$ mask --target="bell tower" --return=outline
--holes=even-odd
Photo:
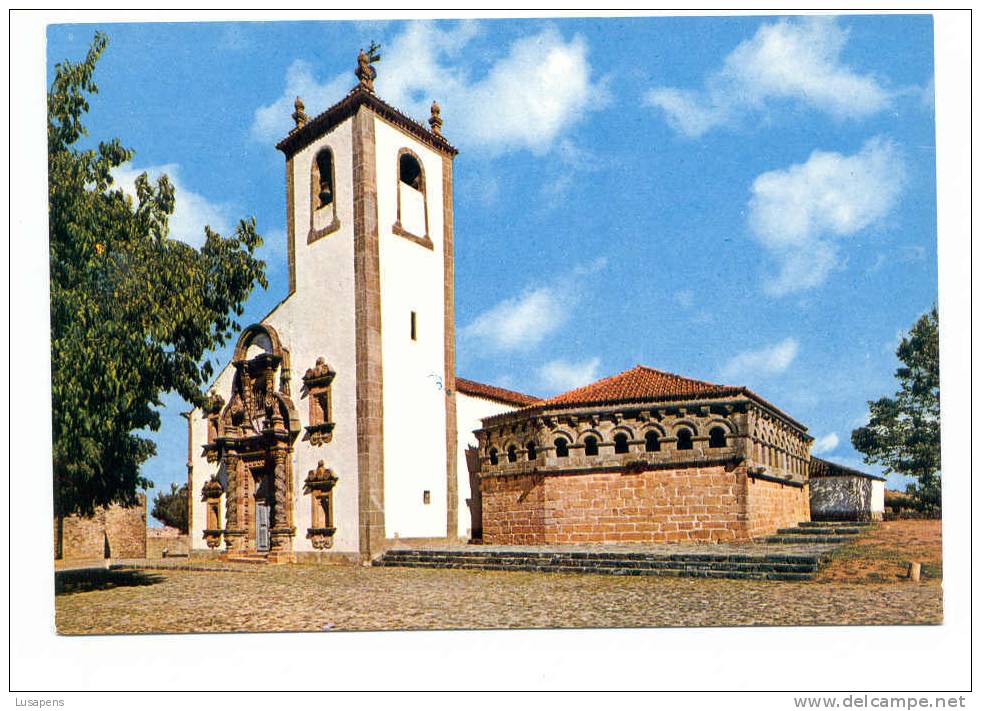
[[[386,539],[456,537],[457,515],[453,229],[453,159],[458,151],[443,138],[440,106],[434,101],[427,127],[386,103],[374,93],[379,49],[374,43],[360,52],[355,73],[359,82],[342,100],[313,117],[298,96],[290,134],[276,146],[286,157],[287,243],[290,294],[283,306],[291,324],[294,361],[324,356],[337,373],[332,387],[338,389],[333,439],[307,461],[299,451],[298,472],[313,468],[313,457],[325,460],[338,478],[338,488],[356,478],[358,546],[363,559],[383,550]],[[349,437],[351,456],[346,464],[337,443]],[[344,388],[350,385],[350,417],[344,419]]]

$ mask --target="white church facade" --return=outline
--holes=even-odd
[[[292,132],[277,146],[286,156],[289,295],[263,319],[242,332],[233,359],[215,379],[207,405],[189,413],[188,473],[191,540],[194,551],[277,560],[372,557],[393,539],[467,539],[471,534],[470,483],[465,454],[481,419],[533,401],[523,395],[464,381],[460,389],[455,376],[453,217],[453,159],[457,152],[441,135],[438,105],[427,129],[379,99],[373,92],[373,69],[363,53],[357,72],[361,82],[341,101],[311,120],[298,98]]]

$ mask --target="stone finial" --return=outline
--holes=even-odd
[[[437,101],[434,100],[431,105],[431,116],[429,120],[429,125],[431,126],[431,130],[434,135],[442,137],[442,129],[443,121],[441,117],[441,108]]]
[[[301,98],[297,95],[294,105],[295,110],[292,115],[292,117],[295,123],[295,128],[300,128],[307,122],[308,118],[305,112],[305,106]]]
[[[359,80],[359,86],[371,92],[374,92],[373,80],[377,77],[377,72],[372,64],[381,60],[381,56],[378,52],[380,45],[372,41],[367,51],[360,49],[358,57],[358,66],[355,73]]]

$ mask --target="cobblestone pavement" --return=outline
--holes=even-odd
[[[635,577],[483,571],[297,566],[264,567],[251,571],[121,570],[62,571],[56,574],[56,624],[62,634],[189,632],[497,628],[899,624],[938,624],[942,622],[942,589],[939,581],[881,584],[796,583],[657,577]]]

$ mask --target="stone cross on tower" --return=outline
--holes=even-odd
[[[381,56],[378,52],[381,46],[373,41],[366,52],[363,48],[359,51],[358,60],[358,66],[355,73],[359,80],[359,86],[369,91],[374,92],[373,82],[377,75],[377,70],[371,65],[375,62],[380,61]]]

